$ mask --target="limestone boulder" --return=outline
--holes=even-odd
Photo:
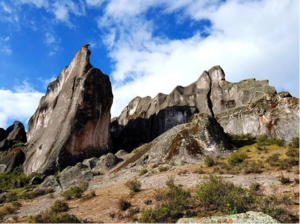
[[[172,161],[179,164],[183,161],[189,163],[199,162],[207,155],[215,156],[227,154],[232,147],[229,137],[224,131],[216,119],[206,114],[195,114],[189,123],[176,126],[161,135],[149,143],[143,145],[132,152],[130,157],[121,164],[117,169],[125,168],[125,167],[129,168],[133,166],[142,166],[151,169],[160,165],[163,165]]]
[[[160,93],[152,99],[151,97],[136,97],[123,110],[119,117],[113,119],[110,125],[110,129],[115,149],[124,149],[130,151],[138,147],[144,143],[148,143],[171,128],[180,124],[187,123],[190,117],[196,113],[206,113],[214,117],[214,115],[235,107],[246,105],[259,99],[263,96],[270,93],[276,93],[275,87],[270,87],[267,80],[259,81],[252,79],[245,80],[238,83],[233,83],[225,81],[225,74],[223,70],[220,66],[215,66],[208,71],[204,71],[198,79],[193,83],[186,87],[178,86],[169,94],[164,94]]]
[[[109,153],[106,155],[101,156],[97,164],[97,165],[94,170],[98,172],[103,173],[108,171],[114,167],[120,162],[123,161],[123,160],[117,157],[113,154],[111,153]]]
[[[280,223],[275,219],[268,215],[262,212],[247,211],[249,212],[231,215],[219,216],[204,217],[200,219],[192,218],[183,218],[179,219],[176,223],[197,223],[201,224],[206,223]]]
[[[242,134],[250,133],[255,136],[266,134],[270,137],[282,139],[287,142],[291,141],[293,137],[299,137],[299,99],[291,96],[288,92],[283,92],[276,94],[270,94],[263,97],[259,100],[244,106],[231,109],[216,115],[218,121],[227,133]]]
[[[89,181],[93,180],[94,176],[93,172],[89,169],[89,167],[81,163],[78,163],[74,166],[70,166],[64,169],[61,173],[59,178],[59,182],[63,190],[65,190],[71,187],[80,185],[81,182]]]
[[[88,158],[101,156],[111,150],[111,145],[109,129],[110,117],[110,109],[112,104],[113,98],[110,79],[99,70],[91,65],[89,60],[91,52],[88,48],[88,45],[84,45],[77,53],[69,65],[63,69],[56,80],[50,83],[47,89],[46,95],[41,98],[39,105],[35,113],[30,119],[28,125],[28,142],[26,150],[26,160],[24,164],[24,170],[26,174],[37,172],[48,174],[52,174],[69,166],[71,166]]]

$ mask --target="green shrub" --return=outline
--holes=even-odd
[[[86,182],[82,182],[77,186],[71,187],[71,188],[61,193],[61,194],[64,198],[66,200],[71,200],[73,198],[80,198],[87,189],[88,189],[89,183],[85,181]]]
[[[263,172],[262,168],[263,168],[262,164],[257,162],[249,162],[246,167],[244,171],[246,174],[255,173],[261,173]]]
[[[21,142],[19,142],[15,143],[12,147],[13,148],[24,146],[25,146],[25,143]]]
[[[84,193],[83,189],[78,186],[73,186],[75,187],[72,187],[69,189],[61,193],[61,194],[64,198],[66,200],[71,200],[73,198],[80,198],[83,194]]]
[[[263,146],[270,145],[269,139],[267,135],[259,135],[261,136],[257,136],[256,139],[257,143],[259,146]]]
[[[30,177],[25,175],[23,172],[23,167],[21,166],[19,166],[15,168],[14,167],[13,171],[9,171],[3,172],[0,173],[0,189],[7,190],[9,190],[15,188],[15,184],[14,183],[18,181],[20,184],[20,186],[24,186],[25,187],[29,184],[30,178]]]
[[[18,208],[20,207],[18,203],[18,205],[13,205],[13,204],[11,205],[7,205],[1,208],[0,213],[0,222],[2,222],[4,217],[7,215],[14,214],[15,214]]]
[[[44,212],[34,216],[30,216],[28,220],[29,223],[81,223],[81,221],[74,215],[73,215],[66,213],[58,213]]]
[[[291,157],[293,158],[286,158],[279,161],[279,166],[281,170],[284,170],[292,168],[294,166],[299,165],[299,158]]]
[[[158,168],[159,172],[164,172],[170,169],[169,168],[168,166],[159,166]]]
[[[297,157],[298,159],[299,155],[299,148],[289,148],[286,153],[287,156],[292,157]]]
[[[132,193],[136,193],[140,191],[141,187],[141,182],[136,179],[132,180],[130,180],[125,183],[125,185],[131,192]]]
[[[268,157],[266,161],[272,166],[278,166],[279,164],[279,158],[280,154],[276,153]]]
[[[215,159],[213,157],[209,156],[205,156],[204,161],[204,162],[208,167],[212,167],[212,166],[216,165]]]
[[[247,190],[240,187],[236,187],[230,182],[225,181],[220,177],[210,175],[210,176],[205,178],[202,184],[197,186],[196,197],[200,202],[206,209],[210,206],[215,206],[223,212],[225,212],[228,214],[232,214],[244,212],[248,211],[251,207],[254,201],[253,197]]]
[[[118,206],[120,210],[124,211],[131,207],[131,205],[130,201],[126,200],[123,196],[122,198],[120,198],[118,202]]]
[[[90,193],[90,197],[96,197],[96,195],[95,191],[93,191]]]
[[[245,159],[249,158],[248,157],[246,153],[237,151],[238,152],[233,152],[228,158],[228,163],[231,165],[236,165],[242,163]]]
[[[291,144],[289,145],[294,148],[298,148],[299,150],[299,137],[294,137],[292,140]]]
[[[35,198],[46,194],[46,191],[44,190],[33,190],[35,191],[27,192],[26,192],[20,195],[20,198],[25,199],[33,199]]]
[[[290,178],[286,177],[282,174],[281,175],[281,176],[279,180],[282,184],[286,184],[290,183]]]
[[[69,206],[68,206],[67,202],[59,200],[57,200],[57,202],[56,200],[52,206],[51,206],[50,210],[52,213],[56,213],[65,212],[69,210]]]
[[[149,171],[145,168],[144,168],[140,170],[139,176],[141,176],[147,173]]]
[[[178,186],[174,184],[174,179],[172,178],[167,181],[168,189],[160,191],[161,202],[159,207],[152,209],[143,209],[141,213],[141,218],[139,221],[143,223],[163,223],[167,222],[170,223],[177,222],[178,218],[182,217],[184,211],[189,208],[191,197],[190,191],[186,190],[183,190],[179,184]]]

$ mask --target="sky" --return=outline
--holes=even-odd
[[[219,65],[223,68],[227,81],[236,82],[251,78],[262,80],[268,79],[271,86],[275,86],[278,92],[287,90],[294,96],[299,97],[299,0],[124,0],[1,0],[0,2],[0,127],[6,128],[16,120],[21,121],[26,127],[29,119],[37,109],[40,98],[45,94],[47,85],[57,77],[62,69],[70,63],[73,57],[83,44],[89,43],[91,52],[91,64],[111,77],[114,99],[111,114],[117,117],[134,96],[155,96],[159,93],[169,94],[177,85],[186,86],[198,79],[204,70],[209,70],[212,66]]]

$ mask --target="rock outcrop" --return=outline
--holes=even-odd
[[[110,115],[110,110],[113,99],[111,84],[108,76],[103,74],[99,69],[93,67],[90,63],[89,58],[91,53],[88,48],[88,45],[84,45],[75,56],[70,65],[64,68],[56,80],[50,83],[47,89],[46,95],[41,98],[38,108],[35,113],[30,119],[28,125],[28,142],[26,152],[26,160],[24,164],[24,170],[26,174],[36,172],[48,174],[54,174],[57,170],[61,170],[70,165],[74,165],[78,162],[94,156],[98,157],[110,150],[110,135],[109,131]]]
[[[250,133],[254,136],[265,134],[270,137],[283,139],[287,142],[291,141],[293,137],[299,137],[299,99],[291,96],[288,92],[282,92],[277,94],[269,94],[264,96],[259,100],[244,106],[233,108],[222,113],[215,115],[218,121],[227,133],[242,134]]]
[[[237,214],[224,216],[215,216],[200,218],[183,218],[179,219],[176,223],[197,223],[201,224],[206,223],[280,223],[275,219],[274,219],[270,216],[264,213],[260,212],[248,211],[249,212]]]
[[[227,150],[232,149],[228,135],[224,133],[223,129],[216,120],[216,119],[206,114],[195,114],[189,123],[176,126],[161,135],[151,142],[143,145],[135,150],[129,158],[116,169],[120,169],[125,167],[140,166],[151,168],[159,166],[161,164],[165,164],[171,161],[176,163],[180,163],[183,161],[190,163],[197,162],[206,155],[217,156],[228,152]]]
[[[0,159],[0,172],[11,171],[16,167],[21,165],[24,163],[25,159],[25,155],[22,149],[24,149],[21,147],[17,147],[7,152],[7,154]]]
[[[276,93],[275,88],[269,86],[267,80],[259,81],[252,79],[245,80],[238,83],[231,83],[226,81],[224,72],[220,66],[215,66],[208,71],[204,71],[197,81],[186,87],[178,86],[168,95],[160,93],[152,99],[151,97],[136,97],[129,103],[118,117],[112,120],[110,128],[114,145],[116,149],[122,149],[131,150],[139,146],[143,143],[149,142],[158,136],[176,125],[188,122],[189,117],[195,113],[206,113],[212,116],[232,108],[246,105],[259,99],[266,94],[272,93]]]
[[[9,126],[5,131],[2,127],[0,130],[0,151],[6,151],[10,149],[13,145],[20,142],[25,143],[27,142],[26,133],[24,127],[24,126],[21,122],[17,121],[15,121],[13,125]]]

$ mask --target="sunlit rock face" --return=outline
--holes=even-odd
[[[24,164],[24,170],[27,174],[35,172],[51,174],[68,166],[93,156],[100,156],[110,150],[110,135],[109,131],[110,115],[110,110],[113,100],[113,96],[109,77],[96,68],[91,65],[89,59],[91,53],[88,48],[88,45],[84,45],[75,56],[69,66],[64,68],[56,80],[50,83],[47,89],[46,95],[41,98],[38,109],[29,121],[27,134],[28,144],[26,151],[26,160]]]
[[[265,134],[271,137],[285,140],[287,142],[291,142],[292,138],[299,137],[299,99],[291,96],[288,92],[283,92],[276,94],[269,94],[256,101],[245,106],[235,108],[228,110],[216,115],[217,119],[227,133],[242,134],[250,133],[255,136]]]
[[[208,71],[204,71],[198,79],[198,80],[186,87],[178,86],[169,94],[164,94],[160,93],[152,99],[151,97],[136,97],[123,110],[119,117],[113,119],[110,126],[113,142],[116,149],[124,149],[131,150],[143,144],[151,141],[158,136],[173,127],[180,124],[188,122],[191,115],[195,113],[205,113],[214,117],[216,113],[220,113],[231,108],[242,106],[255,101],[267,94],[276,92],[275,88],[270,86],[267,80],[261,81],[257,81],[254,79],[245,80],[238,83],[233,83],[225,81],[225,74],[223,70],[220,66],[214,66]],[[160,128],[158,132],[157,126]]]

